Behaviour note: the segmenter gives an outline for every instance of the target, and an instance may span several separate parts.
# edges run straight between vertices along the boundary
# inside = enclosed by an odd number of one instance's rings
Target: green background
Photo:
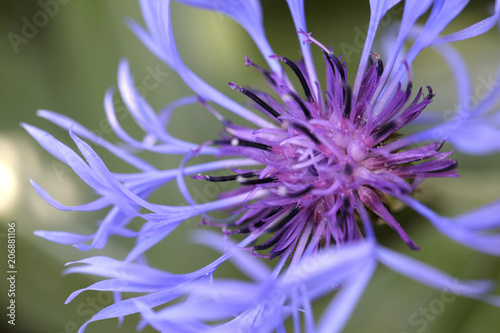
[[[27,179],[34,179],[63,204],[73,205],[89,201],[95,196],[78,177],[42,149],[18,124],[25,122],[46,130],[70,145],[69,134],[35,115],[37,109],[53,110],[69,116],[113,142],[119,141],[107,126],[102,103],[106,88],[116,85],[116,75],[119,59],[128,58],[139,85],[152,69],[168,73],[154,89],[146,90],[147,98],[156,109],[191,92],[174,72],[150,53],[125,25],[124,18],[131,17],[142,23],[138,3],[134,0],[68,1],[23,43],[14,48],[8,37],[10,33],[21,35],[26,21],[32,22],[43,9],[39,1],[2,1],[0,5],[0,164],[1,276],[6,275],[5,235],[8,221],[17,221],[17,326],[4,328],[6,320],[2,309],[0,332],[74,332],[89,316],[110,303],[110,294],[86,292],[67,305],[63,302],[71,292],[97,281],[94,277],[74,275],[61,276],[64,263],[93,255],[107,255],[122,260],[132,245],[131,241],[113,237],[104,250],[84,253],[74,248],[51,243],[32,235],[35,230],[60,230],[89,233],[95,230],[95,223],[107,212],[79,213],[57,211],[38,197]],[[500,309],[464,298],[457,298],[423,322],[412,326],[408,319],[421,308],[432,306],[441,298],[441,292],[424,287],[380,266],[347,326],[345,332],[497,332],[500,325]],[[209,83],[240,102],[247,102],[227,87],[228,81],[265,90],[264,81],[257,72],[244,66],[244,55],[265,66],[264,61],[244,31],[232,21],[222,16],[174,4],[174,29],[181,54],[188,65]],[[412,254],[395,234],[386,227],[376,228],[383,244],[465,279],[493,278],[500,282],[500,259],[476,253],[447,239],[432,228],[429,223],[405,207],[395,215],[422,250]],[[454,157],[459,161],[461,178],[428,180],[416,197],[443,215],[454,215],[500,197],[499,156],[473,157],[455,153]],[[368,1],[341,2],[307,0],[308,28],[317,39],[337,50],[339,45],[354,47],[369,18]],[[153,266],[180,273],[199,268],[218,255],[189,243],[187,231],[197,229],[198,219],[185,222],[170,238],[152,250],[150,261]],[[414,65],[414,86],[431,85],[438,96],[427,112],[443,112],[452,108],[455,96],[452,78],[444,62],[431,51],[425,51]],[[299,48],[285,2],[264,0],[263,5],[267,35],[276,53],[297,60]],[[495,71],[499,60],[500,38],[496,30],[473,40],[455,43],[469,64],[475,85]],[[173,134],[198,142],[213,138],[221,126],[197,106],[175,114],[170,130]],[[454,31],[487,16],[484,1],[475,1],[447,31]],[[152,198],[156,203],[181,204],[174,184],[166,187]],[[162,169],[178,167],[179,159],[151,154],[141,155]],[[90,324],[87,332],[117,332],[116,319]],[[125,172],[133,169],[97,149],[112,171]],[[121,332],[135,332],[138,316],[126,317]],[[122,121],[133,137],[140,138],[142,133],[129,117]],[[7,300],[5,279],[0,279],[0,305],[4,310]],[[349,61],[350,76],[354,78],[359,54],[357,50]],[[315,49],[318,70],[322,71],[321,54]],[[232,274],[231,267],[223,266],[219,275]],[[208,191],[197,183],[199,191]],[[326,303],[326,298],[319,303],[320,308]]]

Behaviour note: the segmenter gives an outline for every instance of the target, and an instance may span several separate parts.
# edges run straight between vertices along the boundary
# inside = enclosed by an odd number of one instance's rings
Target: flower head
[[[419,147],[409,147],[408,141],[401,145],[397,131],[414,120],[432,100],[434,94],[429,86],[427,96],[420,89],[411,101],[412,81],[409,80],[405,89],[397,88],[379,114],[373,114],[371,102],[379,97],[375,96],[384,68],[379,55],[372,53],[353,104],[352,90],[347,81],[346,64],[308,34],[303,33],[306,37],[305,41],[313,41],[323,48],[327,80],[324,94],[314,94],[305,66],[283,57],[274,57],[288,66],[298,78],[305,97],[301,97],[284,76],[264,70],[247,58],[246,64],[260,70],[280,99],[280,103],[267,94],[240,87],[233,83],[228,84],[254,101],[258,110],[271,118],[275,126],[257,129],[234,124],[222,118],[225,128],[221,139],[210,142],[221,146],[220,155],[238,155],[252,159],[266,167],[250,170],[235,170],[233,175],[218,177],[197,174],[194,178],[214,182],[235,181],[245,188],[236,192],[249,194],[245,199],[247,212],[226,228],[238,233],[249,234],[275,233],[266,243],[252,246],[255,251],[271,248],[269,256],[273,258],[289,252],[299,244],[298,254],[299,258],[310,236],[315,247],[328,246],[332,243],[341,244],[363,238],[357,222],[356,206],[363,204],[390,225],[412,249],[418,249],[417,245],[411,240],[385,206],[389,202],[387,197],[413,193],[412,181],[418,183],[423,178],[456,176],[456,161],[446,158],[451,154],[438,152],[443,142],[435,142]],[[258,189],[267,194],[253,203],[247,203]],[[316,90],[321,91],[320,85],[316,82]]]

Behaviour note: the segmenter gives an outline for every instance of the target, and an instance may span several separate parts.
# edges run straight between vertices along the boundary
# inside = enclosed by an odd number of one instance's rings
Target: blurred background
[[[191,92],[174,72],[149,52],[125,25],[125,18],[130,17],[142,23],[137,0],[44,0],[38,1],[0,0],[0,98],[2,109],[0,116],[0,259],[2,271],[0,280],[1,332],[71,333],[98,311],[111,303],[111,294],[86,292],[67,305],[63,302],[73,292],[98,280],[89,276],[62,276],[64,263],[93,255],[105,255],[123,260],[132,244],[128,239],[112,238],[104,250],[84,253],[74,248],[51,243],[33,235],[34,230],[60,230],[90,234],[107,211],[91,213],[59,212],[40,199],[28,181],[32,178],[63,204],[74,205],[93,200],[94,194],[71,170],[42,149],[18,124],[24,122],[42,128],[67,144],[71,144],[67,132],[36,116],[36,110],[47,109],[67,115],[111,142],[119,142],[108,126],[103,109],[104,92],[115,84],[119,60],[128,58],[137,83],[155,109]],[[441,292],[424,287],[380,266],[346,328],[345,332],[497,332],[500,325],[500,309],[473,300],[458,298],[436,309]],[[175,35],[184,61],[206,81],[240,102],[247,101],[227,87],[229,81],[265,90],[265,83],[258,72],[244,66],[244,54],[265,67],[265,63],[246,33],[231,20],[216,13],[209,13],[173,3]],[[382,226],[377,231],[384,244],[464,279],[494,278],[500,283],[500,259],[478,254],[443,237],[432,228],[428,222],[407,208],[403,208],[395,215],[422,250],[412,254],[393,232]],[[441,214],[452,216],[500,197],[499,156],[473,157],[455,153],[462,178],[429,180],[420,188],[418,198]],[[360,52],[359,43],[369,19],[368,1],[338,2],[318,0],[307,2],[308,30],[314,33],[315,38],[345,53],[352,79],[357,68]],[[183,224],[169,239],[153,249],[149,257],[152,265],[176,273],[188,272],[209,263],[218,255],[189,243],[188,232],[199,227],[197,218]],[[431,85],[437,95],[428,112],[443,112],[453,109],[455,95],[452,77],[444,62],[432,51],[425,51],[413,67],[414,86]],[[263,0],[265,24],[268,38],[276,53],[292,59],[298,59],[299,47],[285,1]],[[475,84],[480,84],[497,69],[500,51],[500,38],[496,30],[473,40],[455,43],[469,64]],[[175,114],[170,130],[183,138],[199,142],[212,138],[220,131],[220,125],[196,105]],[[16,328],[6,326],[6,242],[7,224],[10,220],[17,223],[17,265]],[[488,1],[475,1],[446,31],[455,31],[486,17]],[[116,319],[91,324],[86,332],[134,332],[139,316],[129,316],[118,331]],[[155,202],[173,205],[182,204],[174,185],[167,186],[154,197]],[[178,158],[143,153],[144,158],[160,168],[176,168],[180,162]],[[123,172],[133,170],[102,150],[96,149],[112,171]],[[140,138],[144,133],[125,115],[122,124],[134,137]],[[419,311],[433,306],[436,312],[426,319]],[[401,11],[395,10],[387,20],[387,25],[397,20]],[[318,70],[323,69],[319,50],[314,50]],[[231,267],[223,266],[219,274],[233,274]],[[151,78],[153,72],[157,84],[146,85],[144,79]],[[319,302],[319,309],[327,303],[325,299]]]

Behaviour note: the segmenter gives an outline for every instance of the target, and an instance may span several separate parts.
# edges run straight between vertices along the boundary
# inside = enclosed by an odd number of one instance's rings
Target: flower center
[[[346,65],[331,52],[324,51],[326,70],[326,88],[323,93],[314,96],[311,82],[307,78],[305,66],[301,62],[295,63],[285,57],[275,57],[289,67],[297,77],[305,97],[302,98],[286,77],[262,69],[247,58],[245,63],[261,71],[271,87],[281,99],[280,103],[267,94],[240,87],[233,83],[228,84],[251,99],[256,109],[273,119],[277,126],[257,129],[225,122],[225,131],[220,140],[211,142],[220,146],[223,156],[244,156],[264,165],[260,170],[236,170],[233,176],[216,177],[199,175],[194,178],[212,181],[235,181],[244,186],[236,191],[248,194],[248,200],[241,204],[248,209],[223,229],[229,233],[251,234],[257,239],[266,234],[272,234],[271,238],[262,244],[251,246],[254,251],[270,250],[266,256],[272,258],[283,255],[290,255],[295,249],[295,256],[300,257],[307,247],[315,250],[333,243],[342,244],[364,237],[358,225],[359,210],[367,208],[393,228],[412,249],[419,249],[387,209],[388,196],[397,197],[414,192],[411,180],[432,177],[456,177],[456,161],[446,158],[451,154],[438,152],[443,143],[434,142],[422,147],[410,148],[411,143],[400,138],[397,131],[415,119],[432,100],[432,89],[425,97],[420,89],[413,101],[409,101],[413,85],[410,80],[405,90],[398,89],[378,114],[374,114],[372,105],[384,67],[378,55],[372,55],[353,105],[353,93],[347,82]],[[257,189],[266,194],[258,199],[253,199]]]

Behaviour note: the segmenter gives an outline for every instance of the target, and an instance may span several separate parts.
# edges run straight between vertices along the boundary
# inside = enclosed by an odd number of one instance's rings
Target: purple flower
[[[162,154],[177,154],[185,156],[179,169],[160,170],[127,150],[102,139],[73,120],[49,111],[40,111],[39,115],[68,130],[83,157],[44,131],[29,125],[22,125],[45,149],[72,168],[100,197],[92,202],[72,207],[62,205],[32,180],[33,187],[48,203],[61,210],[91,211],[111,207],[95,234],[81,235],[66,232],[38,231],[37,236],[84,250],[104,248],[111,234],[136,239],[135,246],[123,261],[105,257],[91,257],[75,263],[67,272],[98,275],[106,279],[71,294],[68,302],[85,290],[105,290],[114,292],[115,303],[99,312],[81,327],[81,332],[93,321],[142,313],[141,326],[150,325],[162,332],[285,332],[284,322],[289,318],[297,332],[303,325],[307,332],[337,332],[341,331],[379,263],[418,282],[500,306],[500,297],[489,294],[493,288],[489,281],[459,281],[434,268],[379,245],[373,232],[373,220],[379,218],[392,228],[412,250],[419,248],[392,215],[390,204],[393,197],[400,200],[429,220],[439,232],[471,248],[489,254],[500,255],[500,235],[493,232],[500,227],[500,202],[495,202],[458,217],[450,218],[440,216],[413,198],[412,194],[425,178],[457,177],[457,162],[440,149],[446,140],[465,153],[482,154],[498,151],[497,131],[491,120],[499,118],[497,113],[486,114],[499,98],[500,89],[494,88],[476,108],[460,112],[467,103],[463,95],[471,92],[469,75],[459,55],[448,43],[473,37],[483,33],[497,24],[500,10],[500,1],[495,1],[495,12],[491,17],[450,35],[439,36],[469,1],[406,1],[397,34],[385,37],[386,49],[374,52],[374,40],[382,17],[400,1],[370,1],[371,15],[369,27],[358,70],[351,85],[342,55],[323,45],[307,32],[302,0],[287,0],[302,48],[303,60],[295,60],[275,55],[265,37],[259,1],[177,0],[182,3],[226,14],[246,29],[267,61],[267,65],[259,65],[247,58],[245,64],[261,72],[276,97],[232,82],[229,86],[248,97],[256,113],[237,103],[202,80],[184,64],[177,51],[171,24],[170,1],[140,0],[147,30],[130,21],[131,28],[150,50],[179,74],[197,95],[180,98],[157,113],[137,91],[127,62],[121,61],[118,72],[119,91],[131,115],[146,134],[143,141],[135,140],[123,130],[115,114],[112,88],[105,95],[105,109],[110,125],[127,146]],[[222,252],[219,259],[192,273],[177,275],[155,269],[145,264],[144,253],[167,236],[185,219],[202,215],[203,224],[222,228],[224,237],[207,232],[195,235],[195,241]],[[435,94],[430,87],[413,89],[411,65],[421,50],[432,46],[448,61],[456,78],[458,110],[451,122],[433,124],[424,131],[404,136],[397,131],[418,121],[420,115],[430,105]],[[172,113],[177,109],[197,102],[221,122],[221,135],[206,143],[191,143],[173,137],[166,129]],[[187,176],[206,182],[234,182],[237,186],[234,190],[221,192],[217,200],[196,204],[183,180]],[[174,180],[189,206],[170,206],[147,201],[155,190]],[[111,171],[85,140],[97,144],[137,169],[137,173],[116,173]],[[224,280],[212,275],[228,259],[247,276],[248,280]],[[323,54],[326,77],[324,84],[318,81],[310,43]],[[317,324],[314,319],[313,301],[332,292],[333,298]],[[199,155],[213,156],[213,162],[185,166]],[[229,211],[229,219],[213,219],[206,213],[219,210]],[[145,221],[139,230],[132,229],[129,224],[135,217]],[[230,110],[235,117],[223,118],[218,108]],[[230,240],[235,233],[245,235],[237,245]],[[260,257],[274,259],[272,270],[265,265]],[[466,134],[475,135],[473,145],[462,138]],[[212,172],[231,169],[228,175],[218,176]],[[140,293],[137,297],[123,298],[122,293]],[[423,27],[415,23],[428,12]],[[407,52],[403,48],[405,41],[414,41]],[[160,311],[152,309],[166,304]]]
[[[406,88],[395,91],[378,114],[373,114],[371,102],[379,98],[373,94],[377,91],[384,70],[383,63],[378,55],[372,54],[358,90],[353,92],[347,81],[346,65],[330,51],[320,44],[324,51],[327,70],[327,86],[323,96],[313,94],[305,68],[286,58],[278,58],[290,67],[301,83],[306,98],[302,99],[285,80],[261,69],[272,87],[282,100],[282,105],[266,94],[258,94],[230,82],[230,85],[256,102],[260,111],[268,115],[278,126],[257,129],[232,124],[224,119],[225,132],[221,139],[213,142],[221,147],[221,155],[241,155],[259,162],[265,168],[250,170],[242,170],[229,176],[217,177],[199,175],[194,178],[215,182],[234,181],[246,187],[236,191],[249,193],[245,200],[252,199],[252,193],[258,190],[267,192],[265,197],[252,204],[246,204],[247,212],[230,225],[238,233],[260,235],[264,233],[275,233],[274,237],[262,244],[253,246],[254,250],[272,249],[269,253],[270,259],[290,252],[298,245],[295,256],[300,257],[310,236],[318,249],[322,240],[327,248],[332,242],[339,245],[363,238],[356,219],[358,205],[365,205],[390,225],[413,250],[418,248],[383,204],[388,202],[387,195],[397,197],[412,193],[415,187],[405,179],[418,182],[422,178],[456,176],[456,161],[447,158],[451,153],[439,153],[442,143],[434,142],[418,148],[408,148],[408,142],[401,144],[397,131],[415,119],[431,101],[434,95],[430,87],[425,97],[420,89],[411,102],[412,81],[408,81]],[[315,41],[307,34],[305,41]],[[247,65],[254,65],[248,59]]]

